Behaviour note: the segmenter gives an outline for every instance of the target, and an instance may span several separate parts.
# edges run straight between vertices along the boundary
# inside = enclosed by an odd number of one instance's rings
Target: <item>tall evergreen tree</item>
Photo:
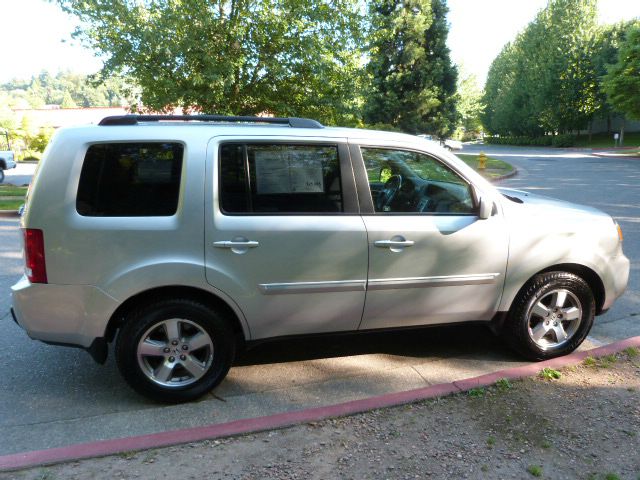
[[[456,108],[457,69],[451,62],[449,49],[446,44],[448,29],[446,18],[447,8],[445,0],[373,0],[369,6],[373,29],[368,69],[371,77],[371,89],[365,105],[365,121],[370,124],[386,124],[410,133],[429,133],[444,137],[448,136],[455,130],[458,114]]]

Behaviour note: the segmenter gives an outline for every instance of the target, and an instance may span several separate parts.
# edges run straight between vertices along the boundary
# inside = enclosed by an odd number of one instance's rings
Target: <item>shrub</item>
[[[555,147],[573,147],[576,143],[577,136],[569,134],[563,134],[561,135],[557,135],[553,137],[552,145]]]

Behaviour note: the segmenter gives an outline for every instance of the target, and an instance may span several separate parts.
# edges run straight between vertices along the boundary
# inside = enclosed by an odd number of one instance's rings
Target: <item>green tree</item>
[[[130,87],[126,79],[119,77],[113,77],[105,80],[67,72],[61,72],[54,76],[47,72],[42,73],[27,80],[13,80],[0,86],[0,103],[12,108],[40,108],[47,104],[59,105],[63,107],[84,106],[82,107],[115,106],[131,103],[131,101],[127,96],[127,91]]]
[[[77,106],[73,99],[68,91],[67,90],[64,94],[62,99],[60,105],[63,108],[76,108]]]
[[[359,49],[363,20],[357,0],[342,0],[317,2],[306,0],[161,0],[106,2],[102,0],[56,0],[65,11],[77,16],[82,22],[77,35],[104,58],[103,79],[115,74],[127,74],[140,88],[141,100],[146,108],[163,111],[178,107],[210,113],[231,114],[256,114],[268,112],[278,115],[312,116],[328,123],[357,121],[360,100],[356,94],[359,90],[362,55]]]
[[[488,130],[494,133],[537,136],[546,133],[566,133],[584,128],[598,108],[598,80],[593,58],[597,30],[596,15],[597,0],[550,0],[548,4],[513,42],[504,49],[494,61],[488,75],[485,96],[487,110],[483,119]]]
[[[49,141],[54,134],[54,130],[51,126],[40,127],[37,134],[29,138],[27,148],[34,151],[42,153],[45,149]]]
[[[636,25],[629,26],[624,40],[620,45],[616,63],[610,66],[603,80],[603,86],[609,101],[617,111],[622,112],[627,118],[640,119],[640,26]],[[623,126],[620,142],[622,143],[624,132]]]
[[[365,121],[370,124],[387,124],[401,129],[409,133],[429,133],[444,137],[451,135],[456,126],[458,118],[456,107],[457,98],[456,93],[457,70],[450,60],[449,50],[446,44],[448,29],[446,21],[447,6],[444,0],[372,0],[369,9],[373,29],[368,70],[372,80],[365,107]]]
[[[457,108],[460,116],[460,126],[463,131],[461,135],[465,140],[477,137],[480,133],[482,126],[481,119],[484,109],[483,98],[483,94],[474,75],[470,75],[459,78],[457,90],[459,99]]]

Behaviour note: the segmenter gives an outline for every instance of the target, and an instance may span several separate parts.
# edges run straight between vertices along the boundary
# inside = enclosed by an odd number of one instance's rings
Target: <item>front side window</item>
[[[343,211],[342,190],[340,176],[338,149],[335,145],[269,144],[248,144],[228,143],[220,146],[220,206],[223,213],[292,214],[337,213]]]
[[[475,210],[471,186],[452,170],[432,157],[418,152],[390,149],[363,147],[361,151],[368,177],[368,181],[376,213],[420,213],[443,214],[474,214]]]
[[[184,148],[180,143],[137,143],[111,143],[92,145],[87,151],[81,172],[76,203],[76,208],[79,214],[85,216],[118,217],[131,216],[171,216],[177,212]]]

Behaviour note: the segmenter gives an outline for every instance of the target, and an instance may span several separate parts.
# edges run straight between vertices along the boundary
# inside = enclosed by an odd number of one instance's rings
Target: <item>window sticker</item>
[[[324,184],[322,158],[316,149],[297,149],[293,150],[287,149],[274,149],[272,150],[259,150],[255,151],[256,184],[258,194],[316,193],[324,191]]]

